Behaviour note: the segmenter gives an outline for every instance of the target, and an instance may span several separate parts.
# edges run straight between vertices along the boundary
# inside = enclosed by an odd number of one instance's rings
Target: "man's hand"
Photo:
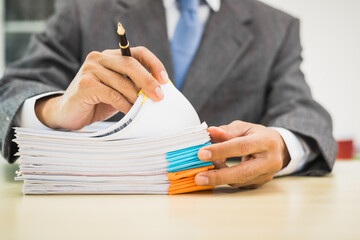
[[[208,130],[212,139],[217,143],[201,148],[198,154],[199,159],[203,161],[214,161],[214,164],[217,169],[197,174],[195,180],[197,185],[219,185],[228,184],[234,187],[258,187],[271,180],[275,174],[289,163],[290,157],[286,146],[281,136],[276,130],[259,125],[239,121],[235,121],[228,125],[217,127],[210,127]],[[231,167],[226,166],[226,158],[233,157],[239,157],[242,156],[242,163]]]
[[[164,96],[160,86],[168,81],[168,76],[163,65],[156,56],[144,47],[131,48],[132,57],[122,56],[119,49],[113,50],[107,50],[103,52],[93,52],[89,54],[79,71],[63,95],[55,97],[41,99],[36,102],[35,111],[38,118],[43,124],[51,128],[60,128],[64,129],[77,130],[92,123],[108,119],[119,111],[127,113],[135,102],[140,88],[154,101],[158,101],[162,100]]]

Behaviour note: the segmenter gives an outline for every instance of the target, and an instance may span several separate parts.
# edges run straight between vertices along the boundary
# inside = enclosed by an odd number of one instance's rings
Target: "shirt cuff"
[[[47,127],[39,121],[36,115],[35,110],[35,105],[36,101],[42,98],[47,97],[53,95],[57,95],[62,94],[65,92],[63,91],[55,91],[53,92],[49,92],[38,95],[37,95],[26,100],[25,101],[23,105],[21,107],[16,120],[14,121],[16,122],[18,126],[25,128],[47,129],[50,129]]]
[[[275,130],[280,134],[284,141],[288,150],[290,157],[290,161],[288,165],[284,168],[275,174],[275,178],[276,177],[287,175],[300,171],[304,166],[306,162],[307,157],[309,154],[306,150],[305,146],[305,142],[300,138],[290,131],[284,128],[272,127]]]

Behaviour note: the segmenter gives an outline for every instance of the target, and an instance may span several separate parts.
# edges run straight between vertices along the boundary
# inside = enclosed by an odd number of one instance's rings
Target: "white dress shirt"
[[[287,167],[284,168],[275,175],[278,176],[288,175],[301,170],[306,162],[306,160],[310,154],[310,151],[306,143],[299,137],[287,129],[273,127],[282,137],[290,154],[291,160]],[[37,119],[34,108],[36,100],[50,95],[63,93],[63,90],[58,92],[52,92],[41,94],[26,100],[20,110],[15,121],[18,126],[32,128],[47,128]],[[177,23],[180,18],[180,12],[178,8],[176,0],[163,0],[163,4],[166,12],[167,31],[170,42],[174,34]],[[211,12],[211,11],[218,12],[221,6],[221,0],[206,0],[205,3],[199,5],[198,14],[201,21],[205,26]]]

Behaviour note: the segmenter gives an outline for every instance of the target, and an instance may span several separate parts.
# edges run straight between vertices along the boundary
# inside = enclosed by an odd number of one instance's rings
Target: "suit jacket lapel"
[[[205,29],[201,44],[186,77],[183,89],[183,93],[193,105],[198,112],[206,102],[206,101],[221,83],[224,79],[235,63],[241,56],[244,52],[253,38],[251,32],[247,29],[247,25],[250,21],[250,7],[242,1],[222,1],[222,5],[220,11],[211,16]]]
[[[115,13],[115,24],[120,21],[125,27],[127,36],[131,46],[145,46],[155,54],[163,63],[171,79],[174,75],[173,70],[171,51],[167,32],[165,10],[161,0],[149,0],[145,1],[135,0],[123,0],[117,2]]]

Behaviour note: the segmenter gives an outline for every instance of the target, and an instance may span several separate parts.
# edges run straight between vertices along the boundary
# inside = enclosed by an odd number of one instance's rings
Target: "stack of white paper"
[[[116,123],[97,123],[85,128],[81,131],[75,132],[56,131],[49,129],[39,129],[15,128],[16,136],[15,142],[19,145],[18,159],[19,169],[17,180],[24,180],[23,193],[28,194],[102,194],[137,193],[166,194],[179,193],[207,189],[196,186],[194,182],[194,174],[212,168],[212,163],[202,162],[197,157],[198,149],[210,141],[206,123],[201,124],[197,114],[189,102],[172,84],[168,83],[162,86],[165,96],[164,100],[156,103],[141,93],[128,114],[120,121]]]

